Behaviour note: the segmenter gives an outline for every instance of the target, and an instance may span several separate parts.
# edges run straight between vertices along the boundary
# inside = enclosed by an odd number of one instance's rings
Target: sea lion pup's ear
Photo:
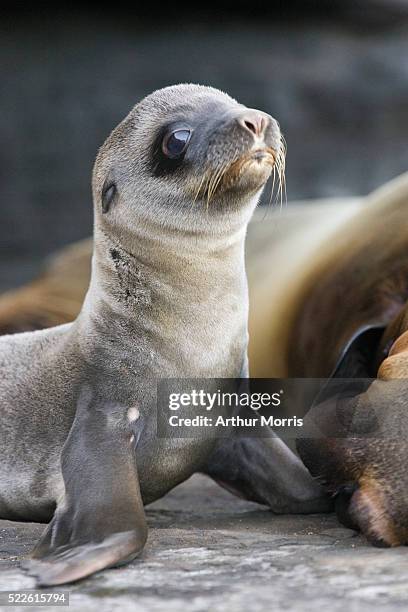
[[[112,173],[111,171],[106,178],[104,182],[101,194],[101,201],[102,211],[104,214],[108,213],[111,208],[116,200],[118,194],[117,185]]]
[[[61,466],[65,489],[60,499],[54,516],[32,554],[32,559],[24,564],[29,573],[35,576],[39,585],[57,585],[76,581],[105,568],[128,562],[140,553],[144,546],[147,536],[147,529],[137,473],[134,453],[143,419],[134,420],[130,417],[131,411],[96,396],[89,387],[85,387],[78,401],[75,419],[61,454]]]

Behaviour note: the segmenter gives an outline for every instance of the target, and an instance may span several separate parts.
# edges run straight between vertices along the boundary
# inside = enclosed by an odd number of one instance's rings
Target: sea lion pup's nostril
[[[245,121],[244,122],[245,126],[251,131],[255,134],[257,133],[257,128],[255,124],[247,120]]]
[[[268,122],[267,117],[262,113],[258,111],[248,110],[241,115],[237,119],[238,124],[246,130],[250,132],[254,135],[259,137],[263,135],[266,129]]]

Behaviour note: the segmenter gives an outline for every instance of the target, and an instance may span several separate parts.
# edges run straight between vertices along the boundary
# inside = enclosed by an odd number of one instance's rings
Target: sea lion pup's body
[[[199,469],[232,488],[279,511],[309,511],[328,507],[320,489],[297,458],[275,437],[259,440],[158,438],[156,434],[156,379],[163,377],[238,377],[247,375],[247,285],[244,264],[244,244],[246,227],[273,166],[281,154],[280,133],[275,120],[262,112],[247,109],[216,89],[184,84],[159,91],[142,100],[113,132],[98,153],[93,176],[95,227],[91,285],[76,322],[42,331],[5,336],[0,339],[1,377],[0,381],[1,435],[0,516],[4,518],[48,521],[55,514],[34,554],[30,568],[41,584],[57,584],[77,579],[105,567],[134,558],[147,540],[143,504],[154,500]]]

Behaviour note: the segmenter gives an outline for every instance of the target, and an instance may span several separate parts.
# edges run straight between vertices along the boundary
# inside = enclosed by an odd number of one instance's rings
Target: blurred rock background
[[[15,3],[4,3],[0,31],[0,176],[0,290],[20,284],[38,270],[43,257],[60,246],[92,233],[90,178],[97,147],[137,100],[156,88],[182,81],[200,82],[223,89],[249,106],[261,108],[274,115],[280,122],[288,144],[287,173],[288,199],[364,194],[408,168],[408,3],[404,0],[305,1],[269,2],[268,8],[260,0],[228,2],[201,3],[200,8],[187,8],[178,3],[130,9],[121,3],[73,11],[69,6],[36,3],[30,11],[17,8]]]

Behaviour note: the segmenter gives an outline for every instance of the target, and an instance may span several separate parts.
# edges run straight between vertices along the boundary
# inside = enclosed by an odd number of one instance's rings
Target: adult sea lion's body
[[[95,234],[91,284],[78,318],[71,324],[30,333],[5,336],[0,339],[1,377],[0,381],[1,439],[0,517],[14,519],[51,521],[35,552],[30,568],[41,584],[57,584],[75,580],[107,566],[130,559],[140,552],[147,538],[143,504],[152,501],[199,469],[206,472],[222,483],[252,499],[268,504],[276,511],[309,511],[328,507],[319,489],[303,466],[273,434],[264,440],[165,439],[156,436],[156,380],[162,377],[234,378],[247,375],[247,286],[244,265],[244,243],[247,224],[273,166],[281,154],[279,129],[272,117],[258,111],[249,110],[215,89],[186,85],[163,89],[142,100],[113,132],[99,152],[93,175]]]
[[[407,227],[408,176],[404,175],[376,192],[368,198],[362,210],[347,224],[327,248],[319,272],[319,282],[312,287],[309,276],[302,312],[293,328],[292,341],[297,344],[290,361],[291,372],[308,376],[313,371],[318,376],[333,376],[335,380],[317,398],[308,418],[318,425],[321,436],[313,440],[304,439],[297,441],[300,455],[313,474],[321,479],[335,496],[338,515],[345,524],[358,528],[375,544],[385,546],[408,544],[408,482],[406,466],[408,455],[408,402],[406,334],[408,327],[408,237]],[[323,316],[323,312],[332,312],[332,317]]]
[[[403,175],[364,199],[346,202],[339,207],[331,205],[312,211],[291,211],[293,224],[287,216],[281,239],[262,251],[261,237],[266,227],[258,228],[257,254],[249,268],[249,278],[252,289],[252,310],[250,355],[251,371],[259,375],[334,379],[319,394],[308,416],[319,435],[313,439],[298,439],[297,447],[301,457],[314,476],[320,479],[335,497],[339,518],[346,524],[362,530],[374,544],[389,546],[408,544],[408,479],[406,465],[408,458],[408,236],[407,221],[408,199],[408,175]]]

